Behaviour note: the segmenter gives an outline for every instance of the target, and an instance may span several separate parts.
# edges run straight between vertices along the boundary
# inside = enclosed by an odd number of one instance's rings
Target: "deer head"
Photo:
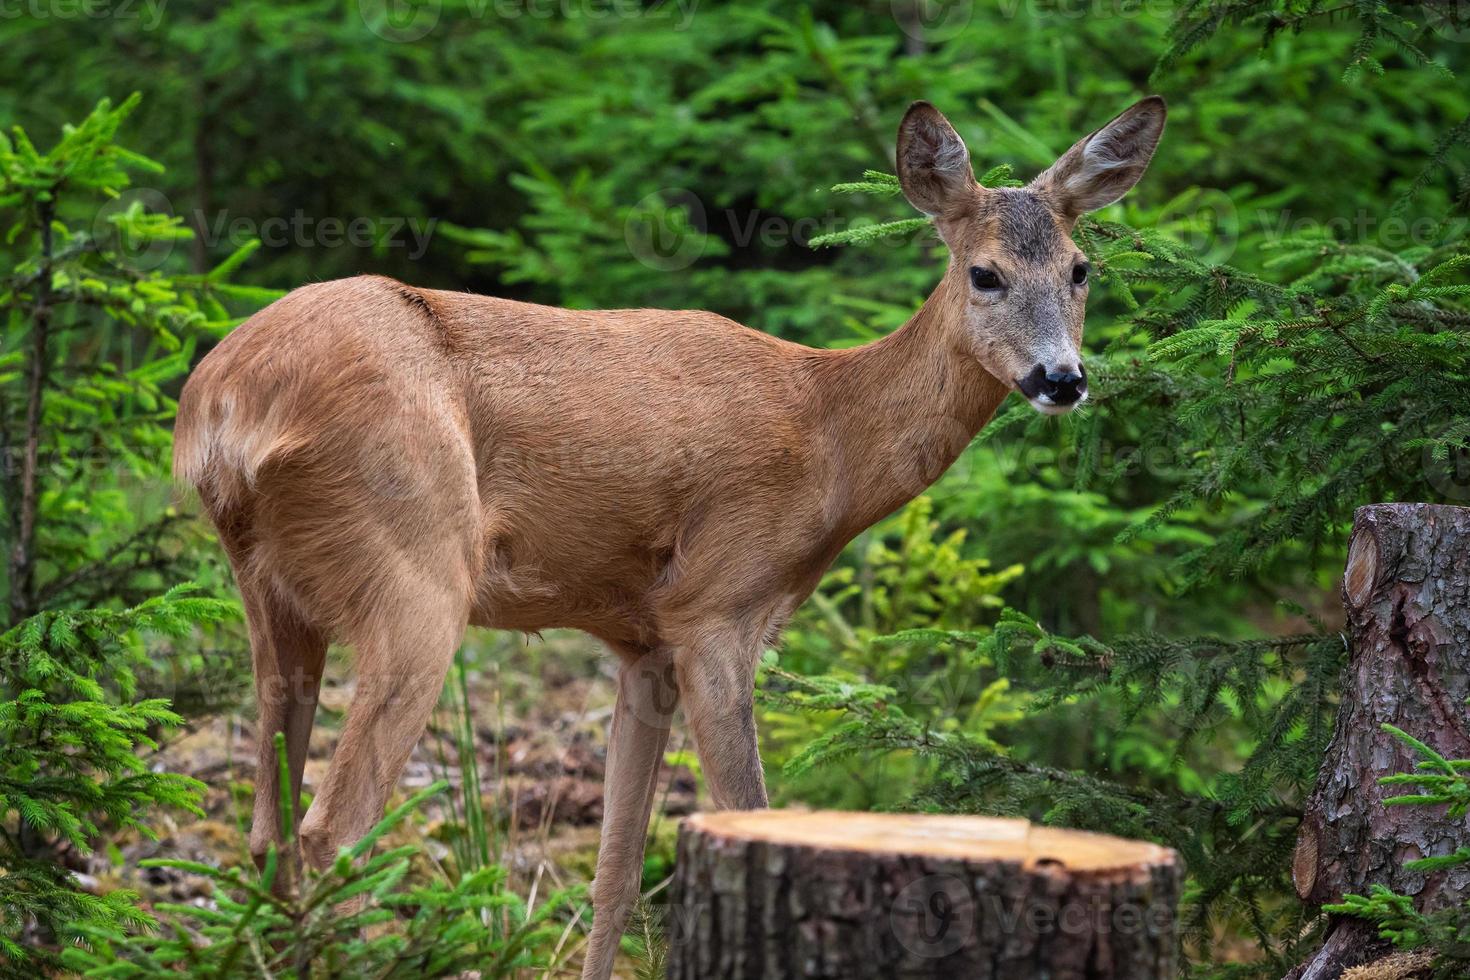
[[[1039,412],[1063,415],[1088,397],[1080,351],[1090,274],[1087,258],[1070,238],[1078,216],[1117,201],[1141,178],[1162,134],[1166,113],[1164,99],[1154,96],[1142,100],[1073,146],[1025,188],[983,188],[974,178],[966,146],[944,116],[927,102],[914,102],[905,115],[898,134],[897,171],[904,195],[918,210],[930,216],[950,252],[950,263],[939,292],[952,306],[944,311],[957,349],[969,355],[1000,382],[1021,392]]]

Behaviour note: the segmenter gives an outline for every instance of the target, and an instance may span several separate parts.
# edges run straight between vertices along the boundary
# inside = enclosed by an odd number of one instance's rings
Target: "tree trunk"
[[[1421,911],[1432,911],[1462,900],[1470,891],[1470,869],[1464,866],[1428,874],[1406,871],[1403,863],[1421,857],[1447,854],[1470,842],[1466,820],[1448,818],[1444,807],[1385,807],[1381,801],[1407,788],[1380,785],[1379,777],[1412,770],[1418,758],[1380,726],[1389,723],[1420,739],[1449,758],[1470,758],[1466,700],[1470,695],[1470,509],[1426,504],[1384,504],[1362,507],[1356,513],[1343,586],[1348,628],[1349,662],[1344,674],[1337,723],[1314,789],[1307,802],[1293,863],[1293,877],[1299,896],[1314,905],[1338,901],[1347,893],[1366,894],[1374,883],[1413,896]],[[1370,926],[1354,919],[1334,922],[1321,952],[1288,976],[1311,980],[1335,980],[1344,968],[1366,962],[1384,950]]]
[[[739,978],[966,978],[972,980],[1175,978],[1179,969],[1176,913],[1182,873],[1175,852],[1161,846],[1088,833],[1033,826],[1022,820],[924,815],[759,811],[696,814],[681,827],[670,911],[669,980],[735,980]]]

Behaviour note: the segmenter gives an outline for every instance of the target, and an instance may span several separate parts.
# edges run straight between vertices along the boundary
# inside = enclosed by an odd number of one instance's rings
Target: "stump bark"
[[[1293,878],[1300,898],[1315,905],[1338,901],[1347,893],[1366,894],[1375,882],[1412,896],[1423,912],[1445,907],[1470,895],[1470,868],[1461,867],[1428,874],[1406,871],[1404,861],[1448,853],[1470,842],[1470,826],[1445,814],[1446,807],[1384,807],[1383,798],[1407,792],[1405,787],[1380,785],[1379,777],[1412,770],[1418,758],[1380,726],[1388,722],[1425,742],[1448,758],[1470,758],[1470,722],[1465,701],[1470,695],[1470,509],[1426,504],[1382,504],[1362,507],[1356,512],[1343,586],[1349,649],[1335,728],[1313,792],[1307,800],[1293,863]],[[1349,918],[1332,924],[1320,953],[1287,976],[1303,980],[1335,980],[1346,967],[1366,962],[1384,950],[1370,925]]]
[[[1177,910],[1182,871],[1176,853],[1162,846],[1101,835],[1035,826],[1021,820],[953,816],[776,811],[697,813],[681,827],[670,909],[669,980],[737,980],[741,978],[971,978],[977,980],[1170,978],[1178,974]]]

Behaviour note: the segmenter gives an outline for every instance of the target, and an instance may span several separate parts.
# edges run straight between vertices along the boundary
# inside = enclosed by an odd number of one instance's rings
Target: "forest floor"
[[[471,632],[465,644],[465,674],[481,796],[494,830],[491,850],[509,872],[511,889],[532,899],[592,879],[602,818],[607,729],[615,695],[617,661],[595,642],[577,633],[555,632],[539,637]],[[190,729],[169,741],[150,761],[159,770],[191,775],[205,783],[204,817],[166,813],[149,820],[159,839],[124,831],[89,855],[66,854],[66,862],[88,888],[102,893],[120,887],[138,891],[145,907],[160,902],[211,904],[210,879],[169,868],[141,868],[138,862],[155,857],[196,861],[222,867],[247,866],[256,750],[253,698],[247,690],[227,709],[200,715]],[[451,684],[401,776],[395,803],[441,779],[450,782],[454,806],[437,796],[386,840],[388,845],[419,841],[431,862],[453,859],[448,837],[463,784],[457,741],[465,725]],[[326,777],[354,689],[349,651],[332,648],[303,780],[304,796],[308,801]],[[671,869],[678,819],[697,806],[697,780],[689,767],[665,764],[662,770],[644,876],[645,889],[656,888]],[[1250,960],[1259,954],[1246,937],[1219,923],[1216,946],[1228,960]],[[583,910],[551,977],[572,976],[584,941],[587,910]],[[692,744],[678,716],[669,744],[670,757],[692,756]],[[631,962],[618,975],[633,975]]]
[[[591,880],[602,816],[607,726],[614,700],[616,661],[596,644],[576,634],[550,633],[543,639],[472,633],[466,640],[466,677],[482,799],[495,827],[493,849],[510,871],[512,887],[522,895],[546,894],[560,887]],[[90,855],[70,855],[69,863],[87,885],[101,892],[123,886],[139,891],[146,904],[162,901],[206,904],[211,900],[209,879],[166,868],[139,868],[139,861],[157,856],[227,866],[249,864],[246,842],[253,803],[256,733],[248,695],[238,710],[201,718],[188,732],[171,740],[151,761],[158,769],[193,776],[206,784],[203,818],[172,813],[152,822],[158,840],[126,832]],[[462,785],[457,743],[464,719],[446,694],[398,782],[402,797],[442,779],[449,781],[457,797]],[[332,649],[304,775],[303,790],[308,800],[325,779],[354,687],[347,653]],[[677,818],[696,806],[696,780],[688,768],[664,766],[651,834],[650,856],[671,861]],[[443,799],[435,799],[397,833],[399,837],[419,836],[433,861],[451,855],[442,832],[452,814]],[[690,747],[677,721],[669,749]]]

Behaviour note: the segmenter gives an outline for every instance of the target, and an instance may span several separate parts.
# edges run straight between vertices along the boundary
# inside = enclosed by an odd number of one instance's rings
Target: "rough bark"
[[[1298,895],[1311,904],[1333,903],[1349,893],[1366,894],[1374,883],[1413,896],[1423,912],[1445,907],[1470,895],[1470,868],[1463,867],[1427,874],[1407,871],[1403,863],[1421,857],[1446,854],[1470,842],[1470,826],[1445,814],[1446,807],[1384,807],[1384,798],[1405,793],[1405,787],[1380,785],[1380,777],[1412,770],[1418,758],[1381,726],[1386,723],[1408,732],[1450,758],[1470,758],[1470,722],[1465,701],[1470,695],[1470,509],[1426,504],[1380,504],[1360,508],[1356,514],[1343,586],[1350,658],[1344,674],[1336,726],[1313,791],[1307,803],[1292,866]],[[1348,919],[1334,924],[1321,952],[1289,976],[1328,980],[1379,952],[1371,928]]]
[[[1182,874],[1176,853],[1161,846],[1093,834],[1033,826],[1022,820],[916,815],[762,811],[694,815],[681,828],[670,910],[669,980],[736,980],[740,978],[971,978],[975,980],[1171,978],[1178,974],[1177,908]]]

